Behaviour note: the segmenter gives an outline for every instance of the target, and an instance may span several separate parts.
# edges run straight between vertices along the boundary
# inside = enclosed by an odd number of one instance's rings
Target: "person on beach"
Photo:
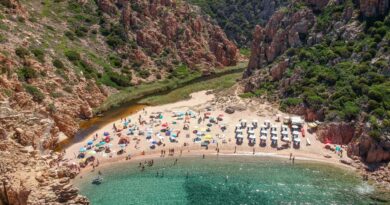
[[[292,159],[292,162],[294,165],[295,161],[295,155]]]
[[[292,153],[290,153],[289,161],[290,160],[292,159]]]
[[[157,170],[156,177],[160,176],[159,175],[159,172]]]
[[[102,175],[102,173],[99,169],[98,174],[101,175]]]
[[[236,149],[237,147],[235,145],[234,149],[234,153],[236,153]]]
[[[203,154],[203,159],[205,159],[205,154]]]
[[[253,155],[255,155],[255,148],[253,148]]]

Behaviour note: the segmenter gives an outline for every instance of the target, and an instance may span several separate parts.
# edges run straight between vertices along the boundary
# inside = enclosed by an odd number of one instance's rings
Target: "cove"
[[[373,194],[373,188],[361,181],[359,177],[352,171],[339,168],[332,165],[305,161],[297,161],[293,166],[288,159],[283,159],[267,157],[237,156],[207,156],[205,160],[198,156],[178,158],[178,164],[174,165],[175,158],[164,159],[160,158],[154,160],[154,166],[147,166],[144,172],[138,166],[139,161],[118,163],[99,168],[103,175],[103,183],[99,185],[91,184],[92,179],[97,176],[97,172],[80,174],[84,176],[75,180],[74,184],[80,188],[81,194],[86,195],[94,205],[125,204],[369,204],[375,202],[370,198]]]

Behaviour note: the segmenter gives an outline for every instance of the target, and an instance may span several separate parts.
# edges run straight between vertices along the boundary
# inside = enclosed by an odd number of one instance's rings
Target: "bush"
[[[122,66],[122,62],[121,58],[118,58],[120,57],[114,55],[110,55],[109,58],[110,64],[117,68]]]
[[[58,59],[54,59],[52,63],[53,63],[53,67],[54,65],[55,67],[60,69],[64,69],[65,67],[62,61]]]
[[[344,118],[347,120],[351,120],[356,118],[360,111],[359,107],[353,102],[349,102],[351,101],[344,103],[344,107],[342,111],[344,115]]]
[[[42,62],[43,64],[44,60],[45,55],[43,50],[36,48],[31,50],[33,51],[32,52],[37,59],[41,62]]]
[[[71,50],[68,51],[67,52],[66,50],[65,55],[68,59],[69,60],[74,63],[81,60],[81,57],[79,53],[75,51]]]
[[[127,87],[131,85],[131,76],[127,76],[127,77],[114,72],[109,72],[108,74],[111,81],[115,83],[117,85],[123,87]]]
[[[182,64],[173,71],[172,75],[177,78],[182,79],[186,77],[190,74],[190,72],[187,66],[183,64]]]
[[[29,67],[24,67],[20,69],[19,68],[18,75],[20,80],[25,81],[29,79],[35,78],[38,77],[38,73],[33,68]]]
[[[45,98],[44,94],[37,88],[31,85],[25,84],[24,83],[24,87],[26,91],[27,92],[32,96],[34,101],[38,102],[42,102]]]
[[[15,54],[21,58],[23,58],[28,55],[29,55],[29,51],[25,48],[21,47],[15,49]]]
[[[141,78],[145,78],[144,79],[149,77],[150,76],[150,72],[147,70],[140,70],[138,73],[138,74]]]
[[[69,31],[66,31],[65,34],[66,37],[71,40],[75,40],[76,38],[73,32]]]

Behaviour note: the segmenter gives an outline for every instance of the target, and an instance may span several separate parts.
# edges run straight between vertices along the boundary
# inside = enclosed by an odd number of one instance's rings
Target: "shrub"
[[[296,106],[302,103],[304,101],[300,98],[287,98],[282,101],[282,105],[284,105],[288,107],[292,106]]]
[[[53,63],[53,67],[54,66],[57,68],[61,69],[65,68],[65,67],[62,61],[58,59],[54,59],[52,63]]]
[[[351,120],[356,118],[359,113],[360,110],[358,106],[353,102],[349,102],[351,101],[344,103],[344,107],[342,111],[344,115],[344,118],[348,120]]]
[[[71,40],[75,40],[76,39],[74,33],[70,31],[66,31],[65,34],[66,37]]]
[[[123,87],[127,87],[131,85],[131,76],[127,76],[127,77],[114,72],[109,72],[108,74],[111,81],[115,83],[117,85]]]
[[[81,57],[79,53],[75,51],[71,50],[65,52],[65,56],[72,62],[74,63],[81,60]]]
[[[38,60],[43,63],[44,61],[44,59],[45,55],[43,50],[36,48],[35,49],[31,49],[33,50],[31,51]]]
[[[150,72],[147,70],[140,70],[138,73],[138,74],[141,78],[145,78],[144,79],[149,77],[150,76]]]
[[[72,87],[70,86],[65,86],[64,88],[64,92],[65,91],[69,93],[72,93],[73,91]]]
[[[24,87],[27,92],[32,96],[34,101],[38,102],[42,102],[45,98],[44,94],[37,88],[34,86],[26,84],[24,84]]]
[[[22,68],[18,70],[18,75],[20,80],[25,81],[29,79],[35,78],[38,77],[38,73],[33,68],[29,67],[22,67]]]
[[[173,71],[172,75],[177,78],[182,79],[186,77],[190,74],[190,72],[187,66],[183,64],[179,66]]]
[[[29,51],[25,48],[21,47],[19,47],[15,49],[15,54],[20,57],[23,58],[28,55],[29,55]]]
[[[114,55],[110,55],[109,58],[110,64],[114,66],[115,67],[120,67],[122,66],[122,62],[121,58],[118,58],[120,57]]]

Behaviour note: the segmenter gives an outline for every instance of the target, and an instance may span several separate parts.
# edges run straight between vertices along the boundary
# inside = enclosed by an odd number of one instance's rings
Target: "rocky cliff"
[[[223,31],[206,17],[201,16],[197,9],[183,2],[170,0],[158,1],[86,0],[34,1],[0,0],[0,161],[0,204],[89,204],[88,200],[78,195],[78,191],[69,184],[69,180],[74,177],[77,170],[63,161],[61,154],[51,152],[59,142],[73,136],[79,128],[79,120],[93,117],[92,109],[99,106],[108,96],[132,85],[169,77],[178,66],[186,66],[191,69],[208,70],[236,64],[237,58],[237,48],[226,36]]]
[[[284,0],[230,0],[188,0],[188,1],[200,7],[204,13],[208,15],[217,22],[220,27],[224,30],[228,37],[230,39],[237,43],[238,46],[242,48],[249,47],[253,39],[252,32],[256,25],[265,25],[266,23],[276,10],[281,7],[287,5],[288,1]]]
[[[248,96],[267,96],[271,99],[279,98],[281,108],[292,113],[303,115],[310,121],[319,120],[324,122],[319,128],[317,133],[321,141],[348,145],[348,153],[352,156],[359,156],[366,163],[388,163],[390,159],[389,113],[390,91],[388,68],[390,61],[389,45],[390,23],[388,1],[370,1],[362,0],[358,2],[346,1],[314,1],[294,2],[285,9],[281,9],[274,14],[265,26],[257,26],[254,32],[254,39],[251,49],[252,53],[248,67],[244,74],[243,83]],[[375,79],[368,76],[376,76]]]

